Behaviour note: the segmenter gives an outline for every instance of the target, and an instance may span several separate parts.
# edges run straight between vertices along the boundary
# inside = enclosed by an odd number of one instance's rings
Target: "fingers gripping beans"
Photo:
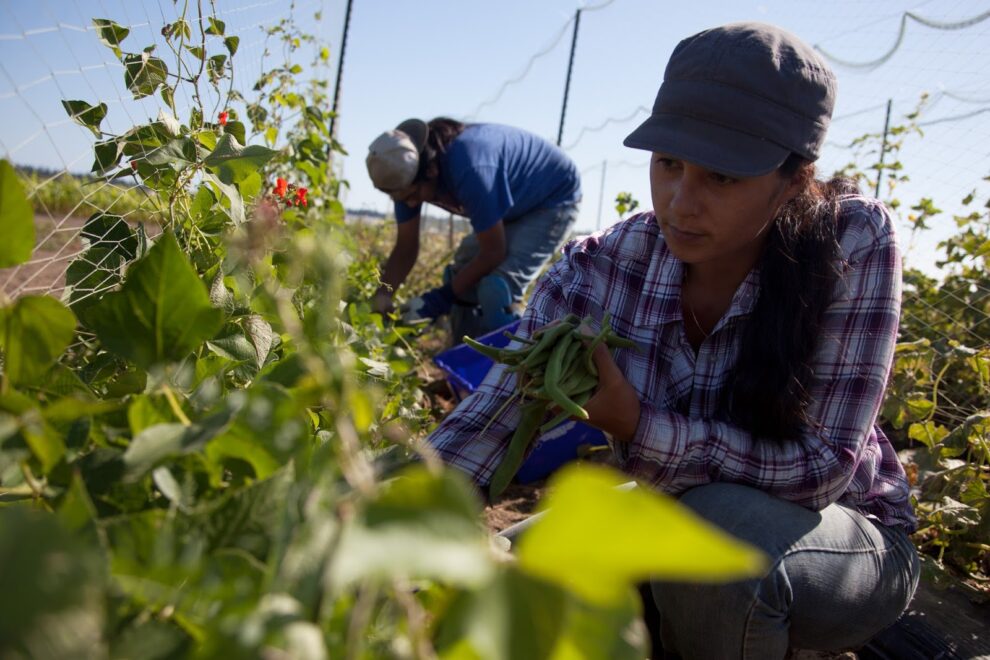
[[[612,332],[607,312],[596,335],[582,333],[582,327],[592,325],[592,316],[582,320],[573,313],[534,332],[532,339],[508,335],[523,345],[516,348],[494,348],[464,336],[464,341],[475,350],[497,362],[507,365],[507,371],[517,374],[517,390],[507,403],[519,398],[522,405],[522,418],[508,445],[505,455],[492,477],[489,488],[489,498],[494,499],[506,488],[521,466],[527,450],[537,435],[548,431],[569,418],[588,419],[588,413],[582,406],[590,399],[598,383],[597,372],[592,355],[597,346],[603,344],[611,348],[637,348],[635,343]],[[556,413],[548,422],[542,423],[549,413]]]

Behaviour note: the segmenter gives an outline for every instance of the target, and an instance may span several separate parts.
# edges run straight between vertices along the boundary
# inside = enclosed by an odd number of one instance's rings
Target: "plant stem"
[[[163,385],[162,391],[166,398],[172,411],[184,426],[192,426],[191,422],[182,409],[172,389],[167,385]]]

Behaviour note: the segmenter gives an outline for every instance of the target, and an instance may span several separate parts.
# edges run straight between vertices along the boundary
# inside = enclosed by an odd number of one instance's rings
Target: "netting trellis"
[[[157,94],[134,100],[125,85],[125,67],[101,41],[95,18],[110,17],[130,32],[128,43],[156,44],[154,55],[167,60],[170,55],[161,29],[177,17],[174,3],[146,2],[53,3],[41,2],[28,6],[0,5],[4,28],[0,32],[0,114],[5,120],[0,136],[1,156],[18,168],[36,213],[36,250],[28,263],[0,271],[0,292],[11,298],[32,293],[62,295],[68,271],[76,260],[89,259],[83,226],[87,218],[99,213],[128,222],[140,232],[155,235],[164,209],[156,208],[156,199],[131,176],[112,180],[100,176],[92,155],[94,138],[73,121],[62,101],[84,99],[91,105],[106,104],[106,116],[101,125],[106,134],[119,134],[151,117],[162,120],[163,105]],[[230,86],[201,85],[202,107],[219,112],[231,88],[250,98],[252,85],[279,55],[267,30],[281,17],[294,13],[305,17],[310,32],[323,42],[332,20],[315,21],[310,18],[325,11],[323,0],[305,0],[288,4],[269,0],[236,4],[210,3],[210,14],[225,23],[227,34],[236,35],[236,64]],[[179,95],[175,99],[176,115],[185,116],[194,104],[189,85],[178,85]],[[86,271],[111,272],[114,265],[103,260],[114,258],[116,251],[110,250],[98,261],[86,264]],[[103,282],[87,281],[87,289],[93,293],[117,283],[108,275]],[[112,224],[102,238],[104,243],[112,239]],[[245,115],[243,102],[238,104],[240,115]]]

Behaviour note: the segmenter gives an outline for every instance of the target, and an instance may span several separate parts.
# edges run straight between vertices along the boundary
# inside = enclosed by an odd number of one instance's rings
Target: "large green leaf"
[[[632,585],[649,578],[704,582],[729,581],[757,575],[765,569],[767,559],[761,552],[731,537],[670,498],[642,488],[620,490],[615,487],[624,481],[614,470],[588,465],[578,465],[563,469],[548,487],[550,494],[545,501],[545,516],[523,535],[519,542],[518,557],[523,570],[566,587],[591,603],[606,606],[622,602]]]
[[[126,478],[132,481],[138,479],[167,458],[192,452],[203,448],[210,439],[223,432],[231,420],[231,412],[225,410],[208,417],[200,423],[189,425],[167,423],[150,426],[141,431],[131,442],[123,457],[126,468]]]
[[[69,116],[77,123],[91,130],[98,139],[102,136],[100,125],[107,113],[108,106],[104,103],[94,106],[82,100],[62,100],[62,104]]]
[[[30,258],[35,244],[35,232],[33,210],[26,196],[22,185],[14,169],[7,160],[0,160],[0,235],[4,236],[0,243],[0,268],[21,264]]]
[[[177,170],[195,163],[198,158],[196,143],[188,137],[178,137],[151,151],[145,156],[144,161],[149,164],[158,167],[167,167]]]
[[[230,133],[225,133],[219,140],[216,147],[204,160],[205,165],[214,170],[222,182],[228,184],[238,184],[260,170],[262,166],[278,153],[274,150],[258,145],[242,146]]]
[[[480,525],[480,507],[478,499],[462,476],[446,469],[440,476],[431,475],[423,466],[414,466],[390,483],[344,531],[328,575],[329,583],[335,590],[359,580],[370,578],[436,578],[454,583],[478,585],[489,579],[494,570],[489,556],[488,541]]]
[[[48,296],[23,296],[8,308],[0,309],[0,346],[4,352],[6,377],[15,385],[34,382],[47,371],[72,341],[76,325],[76,319],[72,312],[56,299]]]
[[[125,55],[121,60],[125,67],[125,84],[135,99],[140,99],[154,94],[159,87],[167,84],[168,74],[167,66],[163,60],[153,56],[147,50],[139,53]]]
[[[206,288],[180,249],[173,235],[165,232],[144,258],[133,263],[121,291],[107,294],[96,304],[82,312],[84,320],[94,331],[107,348],[144,368],[161,362],[180,360],[214,335],[223,324],[223,313],[211,306]]]

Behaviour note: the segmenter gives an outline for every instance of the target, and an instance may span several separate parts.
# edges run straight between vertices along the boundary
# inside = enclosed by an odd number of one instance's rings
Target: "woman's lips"
[[[676,240],[683,241],[698,241],[705,236],[701,233],[688,231],[680,229],[668,223],[666,227],[667,232]]]

